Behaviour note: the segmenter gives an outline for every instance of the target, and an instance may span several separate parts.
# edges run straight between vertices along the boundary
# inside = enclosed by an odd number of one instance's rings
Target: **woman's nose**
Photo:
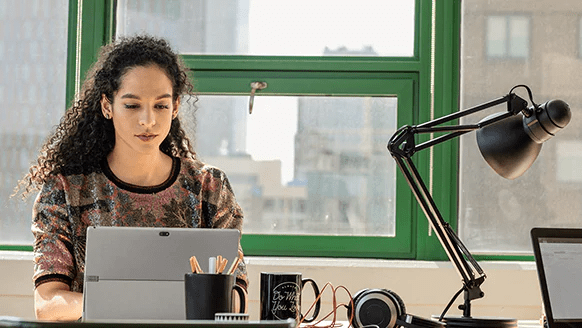
[[[153,108],[148,108],[143,111],[141,116],[140,117],[140,125],[148,127],[154,126],[156,124],[155,113]]]

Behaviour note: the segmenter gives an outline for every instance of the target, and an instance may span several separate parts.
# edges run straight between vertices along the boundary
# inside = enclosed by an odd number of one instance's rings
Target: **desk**
[[[262,328],[295,328],[295,320],[281,321],[226,321],[198,320],[154,321],[150,320],[144,321],[135,320],[127,321],[101,321],[79,322],[54,322],[27,320],[11,317],[0,317],[0,327],[37,328],[78,328],[146,328],[184,328],[188,327],[197,328],[249,328],[253,327]]]
[[[518,328],[542,328],[542,327],[539,320],[519,320],[518,323]]]
[[[59,327],[70,328],[74,328],[78,327],[83,328],[111,328],[115,327],[128,328],[184,328],[188,327],[205,328],[248,328],[252,327],[263,328],[295,328],[295,321],[252,321],[230,322],[202,321],[193,320],[187,321],[142,321],[122,322],[124,321],[109,322],[104,321],[88,322],[47,322],[24,320],[18,318],[8,317],[0,317],[0,327],[38,328],[54,328]],[[542,328],[538,320],[518,320],[518,328]],[[341,322],[343,328],[348,328],[347,322]]]

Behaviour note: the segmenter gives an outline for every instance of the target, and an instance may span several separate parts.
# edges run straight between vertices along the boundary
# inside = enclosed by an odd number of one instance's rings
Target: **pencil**
[[[191,266],[193,269],[193,273],[203,273],[203,272],[196,258],[196,256],[192,256],[190,259]]]
[[[226,267],[228,260],[224,258],[221,257],[221,264],[220,262],[218,273],[223,273]]]
[[[216,260],[216,273],[220,274],[221,273],[222,261],[223,257],[221,255],[217,255]]]
[[[196,261],[194,257],[193,256],[189,258],[191,269],[193,273],[196,273],[196,266],[195,261]]]
[[[233,274],[236,269],[238,265],[242,260],[243,259],[243,255],[241,251],[239,249],[238,254],[238,256],[232,264],[231,266],[227,272],[227,274]]]

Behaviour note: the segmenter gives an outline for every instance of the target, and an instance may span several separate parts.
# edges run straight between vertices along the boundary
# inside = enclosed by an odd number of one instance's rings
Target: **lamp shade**
[[[524,116],[521,111],[518,115],[497,121],[478,130],[476,134],[478,146],[484,159],[493,169],[496,173],[508,179],[514,179],[522,175],[533,163],[540,152],[542,143],[548,140],[568,124],[571,118],[571,112],[568,104],[560,100],[551,100],[541,105],[533,107],[528,110],[530,115]],[[481,122],[489,120],[494,117],[503,115],[506,113],[496,113],[485,118]]]
[[[542,144],[534,142],[524,129],[523,119],[523,115],[520,113],[477,130],[476,134],[478,147],[484,159],[495,172],[505,178],[510,179],[514,179],[522,175],[533,163],[537,157],[541,149]],[[486,120],[494,116],[503,114],[505,113],[498,113],[483,119]]]

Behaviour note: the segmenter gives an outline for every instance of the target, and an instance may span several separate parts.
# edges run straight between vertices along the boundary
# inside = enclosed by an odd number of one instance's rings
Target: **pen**
[[[210,257],[209,260],[209,265],[208,272],[210,273],[214,273],[218,272],[216,271],[217,265],[216,267],[217,258],[215,257]]]

